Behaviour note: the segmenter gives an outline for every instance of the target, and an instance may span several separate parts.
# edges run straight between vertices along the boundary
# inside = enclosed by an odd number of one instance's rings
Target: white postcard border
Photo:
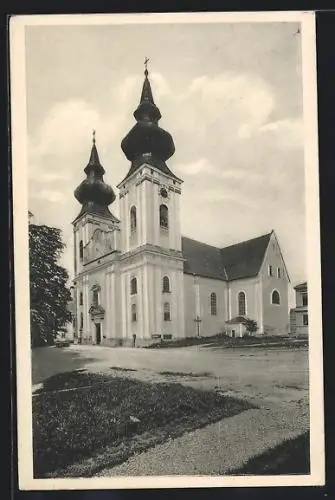
[[[315,16],[313,12],[215,13],[116,14],[12,16],[10,24],[10,48],[12,143],[12,160],[14,231],[14,258],[16,345],[18,450],[19,489],[24,490],[57,490],[157,488],[256,486],[294,486],[323,485],[325,480],[324,445],[322,327],[321,290],[321,278],[318,161],[315,27]],[[311,471],[311,475],[291,476],[193,476],[114,478],[52,479],[34,479],[32,457],[32,398],[30,342],[28,232],[27,224],[28,194],[25,70],[25,49],[24,30],[26,25],[89,25],[163,23],[211,23],[216,22],[301,22],[303,72],[305,141],[306,225],[306,239],[309,297],[309,319],[310,331],[319,333],[310,336],[309,360],[310,364]]]

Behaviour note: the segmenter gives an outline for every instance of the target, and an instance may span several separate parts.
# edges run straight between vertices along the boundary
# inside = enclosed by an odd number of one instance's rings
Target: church
[[[170,170],[166,162],[176,152],[171,134],[159,126],[161,114],[154,100],[147,67],[139,104],[134,112],[135,124],[121,142],[121,148],[130,165],[127,173],[117,186],[119,193],[120,221],[109,208],[116,199],[114,191],[103,179],[105,171],[100,161],[94,136],[89,162],[84,170],[86,177],[73,193],[81,206],[80,212],[73,222],[74,246],[74,269],[75,337],[78,342],[113,346],[150,344],[155,341],[200,336],[211,336],[221,332],[234,336],[242,336],[246,333],[245,318],[257,321],[257,334],[280,335],[289,333],[289,318],[288,295],[289,277],[275,231],[250,240],[220,248],[182,236],[180,224],[181,199],[183,181]]]

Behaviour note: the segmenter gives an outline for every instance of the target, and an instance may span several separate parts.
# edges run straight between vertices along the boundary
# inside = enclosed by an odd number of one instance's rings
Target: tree
[[[47,343],[52,344],[54,339],[58,332],[67,322],[71,320],[71,315],[67,308],[68,303],[71,299],[70,291],[66,285],[69,276],[65,268],[59,265],[58,261],[63,252],[65,245],[62,240],[60,229],[43,225],[38,225],[30,223],[29,228],[30,280],[30,309],[31,331],[31,340],[32,346],[43,345]]]
[[[252,319],[246,318],[244,322],[243,322],[249,335],[253,335],[252,334],[257,332],[258,328],[257,322],[256,321]]]

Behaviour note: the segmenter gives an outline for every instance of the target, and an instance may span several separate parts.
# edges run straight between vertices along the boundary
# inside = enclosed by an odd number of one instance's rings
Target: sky
[[[132,113],[138,105],[143,81],[144,57],[150,57],[148,68],[155,101],[163,115],[159,125],[171,133],[177,150],[168,163],[169,168],[183,180],[181,200],[181,227],[183,235],[217,246],[225,246],[275,230],[286,262],[292,285],[306,279],[305,248],[304,165],[301,57],[301,40],[295,23],[249,23],[77,26],[28,26],[25,31],[29,193],[29,209],[34,215],[35,223],[52,225],[62,229],[66,248],[62,261],[73,277],[73,259],[72,222],[81,209],[72,192],[85,177],[83,170],[88,162],[92,141],[92,130],[96,129],[96,142],[101,162],[106,171],[104,180],[114,188],[123,179],[130,166],[120,147],[121,141],[135,123]],[[109,208],[118,217],[117,199]]]

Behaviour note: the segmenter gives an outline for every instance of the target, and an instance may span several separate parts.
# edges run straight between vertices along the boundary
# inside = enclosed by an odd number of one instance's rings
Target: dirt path
[[[96,475],[100,476],[195,475],[224,475],[244,465],[248,460],[281,443],[283,439],[294,438],[308,428],[308,413],[301,407],[297,405],[284,409],[253,409],[192,432],[158,446],[131,458],[122,464],[111,469],[106,468]]]

